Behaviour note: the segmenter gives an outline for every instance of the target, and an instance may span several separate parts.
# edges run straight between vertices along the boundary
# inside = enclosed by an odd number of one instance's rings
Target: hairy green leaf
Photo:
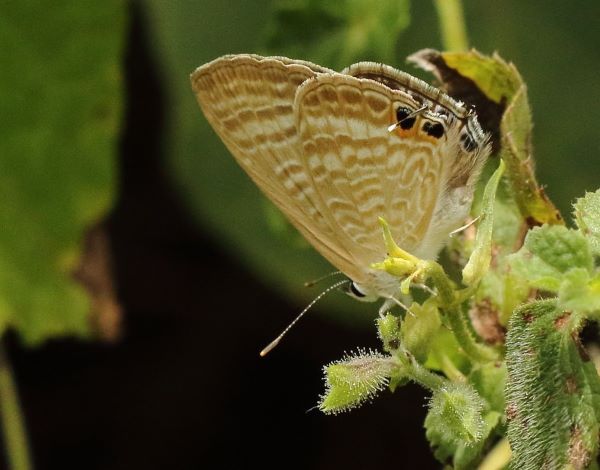
[[[85,335],[89,333],[90,302],[83,287],[74,281],[73,273],[80,261],[84,234],[106,214],[112,202],[115,183],[115,155],[121,111],[121,68],[126,6],[122,1],[78,2],[59,0],[44,8],[34,2],[15,3],[12,8],[4,8],[0,20],[2,71],[0,75],[1,102],[0,125],[0,200],[0,331],[7,326],[15,326],[27,343],[37,343],[51,336],[67,334]]]
[[[574,213],[577,224],[580,229],[587,238],[593,251],[596,256],[600,256],[600,189],[595,192],[586,194],[583,198],[579,198],[574,205]]]
[[[448,382],[448,385],[436,390],[431,398],[430,409],[426,421],[426,427],[435,429],[443,436],[442,440],[454,444],[478,442],[481,438],[483,431],[482,411],[485,405],[478,393],[469,384],[457,382],[457,383]]]
[[[481,440],[477,443],[469,445],[467,444],[462,444],[456,448],[453,459],[453,465],[455,470],[469,470],[475,468],[475,464],[481,461],[484,454],[484,449],[492,436],[497,433],[495,431],[501,422],[502,413],[495,411],[491,411],[484,414],[483,418],[484,426]]]
[[[595,459],[598,449],[599,416],[598,399],[600,392],[600,381],[594,366],[583,350],[578,338],[578,333],[583,324],[582,317],[558,307],[555,299],[531,303],[520,308],[511,319],[507,343],[507,361],[508,377],[506,389],[507,400],[508,436],[513,453],[511,468],[522,470],[536,470],[542,468],[563,468],[567,465],[577,468],[583,468]]]
[[[579,231],[571,230],[561,226],[544,226],[532,229],[527,236],[523,247],[517,254],[510,256],[510,265],[515,273],[529,282],[532,286],[554,292],[558,292],[565,273],[574,268],[580,268],[590,272],[593,266],[593,260],[587,241]]]
[[[425,421],[426,435],[438,459],[444,461],[453,455],[462,447],[479,445],[486,436],[487,427],[482,414],[486,404],[470,384],[457,382],[456,384],[449,381],[447,385],[434,392],[430,404],[430,409]]]
[[[426,420],[427,436],[434,450],[436,458],[442,462],[451,461],[456,470],[465,470],[474,468],[476,463],[482,459],[484,448],[493,435],[497,434],[496,430],[500,424],[504,410],[504,400],[503,391],[506,375],[506,368],[500,363],[496,364],[488,363],[477,367],[469,376],[469,381],[474,387],[476,391],[470,390],[470,386],[456,385],[456,387],[467,391],[462,396],[473,403],[475,407],[471,411],[478,409],[482,418],[482,422],[474,422],[470,425],[479,431],[479,437],[476,441],[457,439],[460,434],[448,426],[456,423],[454,417],[443,417],[443,424],[436,420],[439,418],[430,412]]]

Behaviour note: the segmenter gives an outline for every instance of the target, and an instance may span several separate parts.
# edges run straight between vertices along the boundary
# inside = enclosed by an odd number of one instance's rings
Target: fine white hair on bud
[[[325,366],[324,370],[326,390],[322,396],[318,406],[320,410],[327,414],[337,414],[358,407],[375,396],[380,391],[388,385],[390,376],[395,366],[395,360],[390,356],[386,356],[372,350],[358,349],[355,353],[345,354],[341,360],[335,361]]]
[[[462,443],[473,444],[478,442],[483,438],[484,422],[481,414],[485,405],[482,399],[476,391],[470,384],[462,383],[449,383],[434,392],[430,402],[430,409],[425,423],[428,430],[435,429],[440,441],[449,445],[458,445]]]

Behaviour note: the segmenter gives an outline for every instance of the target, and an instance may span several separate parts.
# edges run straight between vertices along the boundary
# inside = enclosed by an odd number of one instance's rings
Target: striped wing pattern
[[[382,259],[386,254],[377,217],[384,217],[389,223],[397,243],[405,249],[416,254],[432,256],[436,253],[419,253],[419,246],[429,227],[441,187],[443,164],[442,153],[444,149],[435,143],[416,138],[408,139],[387,129],[395,120],[395,109],[399,106],[416,106],[411,98],[400,92],[395,92],[371,80],[363,80],[340,74],[318,76],[302,84],[296,96],[295,106],[298,130],[303,148],[304,163],[313,179],[315,189],[321,198],[331,225],[335,227],[341,242],[348,246],[348,250],[363,257],[356,261],[364,266]]]
[[[213,128],[242,167],[260,188],[282,211],[303,235],[324,257],[350,277],[358,282],[365,279],[364,269],[355,263],[355,258],[338,242],[338,236],[328,222],[310,177],[304,166],[297,133],[293,108],[295,95],[299,86],[305,81],[319,74],[334,72],[306,62],[290,61],[283,58],[266,58],[250,55],[224,56],[199,68],[192,74],[192,86],[202,110]]]
[[[466,153],[459,142],[470,122],[467,118],[458,119],[456,115],[466,111],[448,97],[436,90],[432,98],[437,104],[424,107],[417,96],[401,86],[385,86],[398,78],[394,73],[370,63],[356,64],[348,69],[352,74],[334,72],[311,63],[278,57],[266,58],[253,55],[233,55],[222,57],[200,67],[192,75],[192,85],[198,101],[209,122],[242,167],[262,190],[282,211],[311,244],[330,262],[358,284],[371,284],[371,291],[377,291],[376,279],[369,267],[371,263],[382,260],[386,254],[378,221],[380,216],[387,220],[397,243],[409,252],[424,258],[434,258],[448,232],[459,225],[468,213],[474,182],[487,154],[486,149]],[[398,108],[416,111],[412,126],[389,131],[387,127],[396,122]],[[424,130],[433,123],[443,124],[445,133],[433,137]],[[351,75],[365,70],[383,82]],[[398,80],[409,80],[418,80],[403,73]],[[450,113],[437,111],[455,106]]]

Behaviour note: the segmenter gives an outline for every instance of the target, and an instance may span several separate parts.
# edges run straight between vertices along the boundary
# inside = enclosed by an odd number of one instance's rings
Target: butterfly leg
[[[379,315],[382,319],[385,315],[388,310],[394,305],[395,305],[395,302],[389,298],[387,298],[380,307],[379,310]]]
[[[391,296],[384,301],[379,310],[379,314],[382,318],[386,312],[394,305],[398,305],[408,313],[414,316],[415,315],[406,305],[396,298]]]
[[[434,296],[437,296],[437,292],[435,291],[425,284],[419,283],[412,283],[412,286],[416,288],[418,288]]]

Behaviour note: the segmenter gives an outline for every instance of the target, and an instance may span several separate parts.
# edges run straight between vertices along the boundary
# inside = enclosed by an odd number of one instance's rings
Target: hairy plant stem
[[[406,375],[410,379],[433,392],[439,389],[443,386],[446,379],[441,376],[430,371],[418,362],[410,352],[403,348],[397,356],[403,367],[403,371]]]
[[[437,10],[442,38],[443,49],[447,51],[464,51],[468,49],[468,42],[461,0],[433,0]]]
[[[436,287],[440,301],[439,306],[445,316],[446,321],[464,352],[472,359],[477,362],[490,362],[500,359],[500,353],[495,349],[478,342],[471,331],[468,324],[469,320],[461,307],[462,302],[471,297],[475,291],[471,287],[457,291],[439,263],[432,261],[425,262],[424,271],[427,277],[431,279]]]
[[[4,436],[5,446],[8,466],[12,470],[31,470],[32,466],[23,416],[20,405],[16,386],[11,366],[5,350],[3,340],[0,340],[0,417],[2,421],[2,429]]]

